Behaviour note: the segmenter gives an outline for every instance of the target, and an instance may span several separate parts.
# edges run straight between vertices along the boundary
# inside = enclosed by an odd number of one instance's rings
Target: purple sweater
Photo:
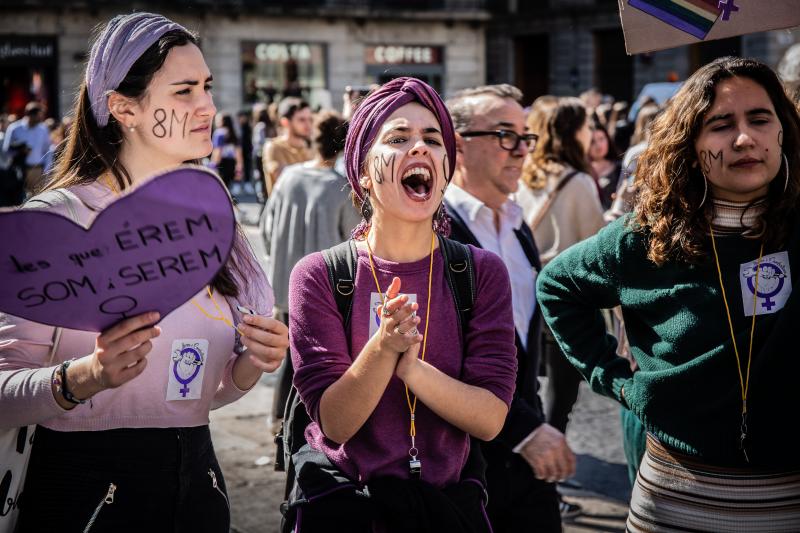
[[[289,292],[290,338],[295,384],[313,420],[306,430],[306,438],[312,447],[320,450],[351,479],[363,484],[380,475],[408,478],[409,416],[403,383],[394,375],[376,408],[353,438],[341,445],[326,438],[319,427],[319,406],[324,391],[346,371],[368,341],[370,320],[377,320],[371,308],[371,295],[377,292],[366,253],[359,251],[355,288],[349,331],[345,331],[334,298],[322,253],[311,254],[299,262],[291,274]],[[432,319],[428,332],[426,360],[441,371],[466,383],[486,389],[509,405],[513,395],[517,368],[509,275],[502,261],[493,253],[470,246],[475,262],[476,298],[464,347],[460,339],[456,307],[443,272],[443,259],[438,248],[434,253],[431,310]],[[416,414],[417,444],[423,464],[422,478],[439,487],[458,481],[469,451],[468,434],[445,421],[418,401]],[[402,279],[401,293],[418,296],[421,333],[425,330],[429,257],[412,263],[394,263],[374,257],[377,275],[382,291],[387,289],[394,275]]]

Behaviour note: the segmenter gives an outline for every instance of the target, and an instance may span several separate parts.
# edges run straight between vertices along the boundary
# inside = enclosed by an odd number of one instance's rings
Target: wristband
[[[60,365],[53,376],[53,383],[57,390],[67,402],[78,405],[86,403],[88,401],[76,398],[68,389],[66,376],[66,372],[72,361],[73,360],[67,360]]]

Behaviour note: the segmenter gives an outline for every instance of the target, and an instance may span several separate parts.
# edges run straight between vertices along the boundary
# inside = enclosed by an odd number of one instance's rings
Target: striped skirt
[[[653,437],[648,434],[646,451],[633,489],[626,531],[631,533],[714,532],[760,533],[800,532],[800,472],[788,473],[760,473],[749,470],[713,467],[699,463],[694,459],[666,449]]]

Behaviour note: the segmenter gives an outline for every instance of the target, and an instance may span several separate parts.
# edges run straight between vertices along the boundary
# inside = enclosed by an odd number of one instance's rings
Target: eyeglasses
[[[509,130],[494,130],[492,131],[473,131],[459,132],[462,137],[466,138],[486,136],[493,136],[497,137],[501,148],[507,151],[512,151],[516,150],[521,142],[527,143],[527,151],[531,152],[535,149],[538,139],[538,135],[531,133],[521,135]]]

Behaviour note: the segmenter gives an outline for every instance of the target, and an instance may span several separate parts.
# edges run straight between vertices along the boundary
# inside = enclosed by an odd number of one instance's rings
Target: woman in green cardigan
[[[798,225],[798,198],[800,194],[800,118],[772,69],[754,60],[728,57],[713,61],[691,76],[652,127],[650,144],[639,160],[640,195],[634,212],[559,255],[540,274],[537,292],[545,318],[565,354],[596,391],[620,401],[640,418],[648,430],[647,450],[634,487],[627,527],[629,531],[724,531],[772,532],[800,530],[800,455],[794,436],[800,397],[800,352],[797,337],[800,302],[792,293],[792,270],[800,269],[800,229]],[[607,334],[600,310],[621,305],[632,352],[640,369],[633,374],[627,360],[616,356],[616,339]]]

